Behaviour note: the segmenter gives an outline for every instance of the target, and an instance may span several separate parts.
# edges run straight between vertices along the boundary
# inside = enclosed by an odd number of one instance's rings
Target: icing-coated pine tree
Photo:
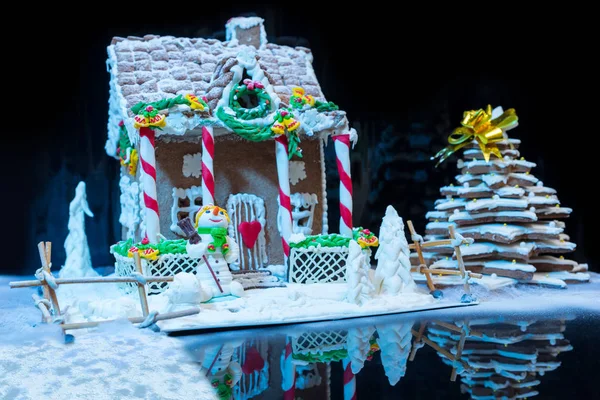
[[[98,273],[94,270],[92,266],[89,247],[85,230],[85,215],[93,218],[93,214],[90,210],[87,201],[86,190],[86,186],[84,182],[80,182],[76,188],[76,193],[74,199],[70,202],[68,227],[69,233],[64,244],[66,255],[65,263],[59,272],[59,278],[93,277],[98,276]]]
[[[439,152],[436,158],[441,156],[441,162],[456,151],[462,151],[462,157],[457,163],[460,173],[453,184],[441,188],[440,192],[443,197],[435,202],[435,210],[427,213],[426,239],[448,238],[448,226],[452,223],[463,237],[475,239],[475,244],[461,246],[462,255],[467,269],[480,273],[514,278],[522,282],[540,284],[555,287],[565,287],[568,282],[589,281],[589,275],[579,271],[587,271],[587,266],[565,258],[563,254],[574,251],[576,246],[565,233],[565,223],[561,221],[569,216],[573,209],[562,206],[555,190],[546,186],[530,172],[537,165],[526,160],[519,153],[520,140],[507,138],[506,130],[516,127],[517,117],[513,109],[504,112],[500,107],[493,110],[488,106],[487,110],[470,111],[465,113],[461,127],[456,129],[449,138],[451,145]],[[435,268],[458,268],[452,247],[424,248],[425,260]],[[418,265],[418,259],[411,257],[412,265]]]

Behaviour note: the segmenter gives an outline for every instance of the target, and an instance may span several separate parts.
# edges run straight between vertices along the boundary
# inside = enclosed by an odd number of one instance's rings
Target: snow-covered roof
[[[241,45],[235,40],[222,42],[215,39],[189,38],[178,38],[171,36],[147,35],[143,37],[114,38],[108,49],[108,67],[115,77],[115,95],[124,100],[123,107],[131,116],[130,108],[139,102],[151,102],[181,94],[193,93],[197,96],[206,95],[214,107],[226,83],[224,79],[218,79],[226,74],[236,62],[236,57],[241,51],[251,46]],[[312,52],[306,47],[292,47],[268,43],[262,48],[253,50],[260,65],[276,93],[286,105],[289,101],[292,86],[302,86],[307,94],[312,95],[321,100],[325,100],[312,66]]]
[[[310,49],[303,47],[292,47],[268,43],[262,19],[257,17],[240,17],[230,19],[227,24],[227,41],[199,38],[179,38],[172,36],[147,35],[142,37],[114,37],[108,49],[107,69],[111,76],[110,83],[108,134],[106,150],[109,155],[115,155],[119,134],[119,123],[124,120],[130,139],[135,143],[137,134],[132,126],[132,107],[140,102],[149,103],[182,95],[192,94],[198,97],[205,97],[212,115],[206,110],[193,110],[185,105],[178,106],[169,118],[177,120],[170,124],[176,131],[164,130],[159,134],[181,134],[203,123],[219,123],[213,115],[221,98],[227,94],[234,72],[249,65],[255,65],[263,77],[263,81],[275,104],[285,106],[289,105],[293,87],[302,87],[306,95],[310,95],[319,101],[326,102],[312,67],[313,58]],[[307,112],[301,117],[302,131],[309,135],[319,131],[347,129],[347,120],[342,110],[319,112]]]

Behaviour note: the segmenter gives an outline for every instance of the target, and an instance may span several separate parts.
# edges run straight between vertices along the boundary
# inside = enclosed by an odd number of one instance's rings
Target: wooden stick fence
[[[484,275],[466,270],[459,245],[468,244],[473,240],[468,240],[464,239],[456,246],[456,240],[458,236],[453,225],[449,225],[449,233],[450,239],[437,240],[424,242],[421,236],[417,234],[412,222],[410,219],[407,223],[413,243],[409,245],[409,249],[413,249],[416,251],[419,261],[418,271],[426,276],[427,286],[433,294],[436,289],[431,276],[432,274],[461,276],[463,280],[463,284],[465,292],[468,297],[463,296],[468,303],[472,300],[469,279],[472,278],[481,279]],[[453,246],[457,261],[458,267],[458,271],[454,270],[439,268],[431,268],[426,264],[422,249],[424,248],[440,246],[446,246],[449,245]]]
[[[101,324],[116,321],[110,320],[63,324],[61,312],[55,288],[64,284],[123,283],[137,283],[143,317],[127,318],[132,323],[146,324],[148,318],[152,314],[152,322],[194,315],[200,312],[200,308],[192,308],[185,310],[159,314],[150,312],[144,283],[151,282],[170,282],[174,281],[174,276],[144,276],[140,258],[138,253],[134,253],[134,257],[137,273],[136,277],[94,277],[72,278],[55,278],[51,272],[51,242],[40,242],[38,246],[42,267],[36,274],[36,280],[18,281],[9,283],[10,288],[42,287],[44,297],[40,298],[36,293],[32,295],[35,305],[41,312],[43,322],[50,323],[54,320],[60,323],[63,333],[67,330],[96,327]]]

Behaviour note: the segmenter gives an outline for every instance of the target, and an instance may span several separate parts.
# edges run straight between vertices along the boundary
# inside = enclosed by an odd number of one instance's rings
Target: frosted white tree
[[[370,340],[375,330],[375,326],[365,326],[361,327],[357,327],[348,329],[347,342],[348,356],[351,362],[352,374],[358,374],[363,367],[370,350]]]
[[[65,263],[59,272],[59,277],[63,278],[82,277],[89,277],[98,276],[97,272],[93,270],[89,248],[85,231],[85,214],[93,218],[93,214],[90,210],[87,201],[86,190],[86,186],[84,182],[80,182],[76,188],[75,195],[69,206],[69,215],[68,228],[69,232],[64,244],[66,255]]]
[[[380,354],[385,373],[391,385],[394,386],[405,374],[406,370],[406,366],[411,349],[412,336],[411,331],[413,324],[412,322],[404,323],[388,324],[380,326],[376,326],[378,337],[377,342],[380,348]]]
[[[368,275],[368,269],[367,256],[362,250],[361,246],[355,241],[351,240],[349,244],[349,252],[346,264],[346,270],[347,292],[346,297],[347,301],[356,304],[361,305],[370,299],[374,290],[373,286]]]
[[[384,293],[394,295],[404,291],[410,291],[414,290],[416,286],[410,272],[411,266],[409,257],[410,253],[409,246],[405,236],[403,220],[392,206],[388,206],[380,228],[379,239],[379,247],[374,257],[378,261],[374,278],[374,286],[377,293]]]

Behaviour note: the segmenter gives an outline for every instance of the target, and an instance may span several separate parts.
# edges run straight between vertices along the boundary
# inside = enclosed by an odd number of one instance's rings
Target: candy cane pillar
[[[213,168],[214,150],[214,141],[213,126],[203,126],[202,129],[202,199],[203,205],[211,204],[215,204],[214,195],[215,197],[215,184]]]
[[[157,243],[160,231],[159,222],[159,212],[157,199],[156,178],[155,138],[155,134],[154,130],[148,127],[142,127],[139,129],[140,139],[140,160],[142,168],[141,181],[143,186],[144,194],[146,235],[150,243]]]
[[[357,400],[356,389],[356,378],[351,369],[351,363],[349,359],[346,358],[342,360],[343,369],[344,367],[343,380],[344,400]]]
[[[282,388],[284,391],[283,400],[294,400],[295,396],[296,375],[295,366],[292,362],[292,349],[291,340],[288,336],[286,339],[286,346],[281,358],[280,368],[282,375]]]
[[[340,224],[339,231],[342,236],[352,237],[352,184],[350,166],[350,134],[341,134],[332,137],[334,142],[338,172],[340,179],[340,189],[339,193],[340,201]]]
[[[290,195],[289,166],[288,151],[288,138],[284,135],[280,135],[275,139],[276,145],[276,159],[279,188],[279,204],[278,220],[286,264],[290,253],[289,239],[292,233],[292,217]]]

